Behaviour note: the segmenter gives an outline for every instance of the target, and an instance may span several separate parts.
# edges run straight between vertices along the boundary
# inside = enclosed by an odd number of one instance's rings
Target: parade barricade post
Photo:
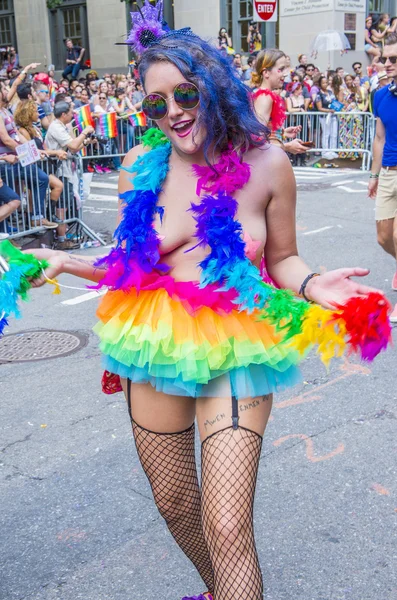
[[[94,141],[86,146],[85,150],[82,154],[83,161],[97,160],[108,161],[108,159],[117,157],[121,160],[129,150],[141,143],[141,137],[148,127],[152,126],[150,122],[144,117],[143,113],[137,113],[133,114],[128,114],[121,117],[116,117],[116,131],[113,130],[113,126],[107,123],[101,123],[94,135]]]
[[[57,202],[52,202],[50,186],[46,191],[44,207],[40,212],[40,179],[37,168],[48,174],[57,176],[58,168],[61,162],[50,158],[38,161],[25,167],[18,164],[13,168],[0,159],[0,170],[3,164],[3,183],[15,191],[21,199],[20,208],[0,223],[0,238],[5,234],[11,239],[45,232],[46,228],[40,219],[40,215],[50,221],[61,211],[63,223],[77,226],[79,233],[78,238],[85,237],[105,245],[105,241],[90,228],[84,220],[84,203],[87,198],[87,191],[89,186],[85,186],[85,178],[89,175],[87,167],[90,162],[113,163],[114,168],[120,166],[123,158],[128,151],[139,143],[144,132],[149,125],[143,113],[129,114],[122,117],[110,114],[112,121],[107,118],[108,112],[100,122],[99,132],[93,135],[92,141],[77,154],[69,153],[73,163],[73,181],[62,177],[63,187],[62,195]],[[86,115],[83,115],[80,124],[80,129],[84,128]]]
[[[58,178],[58,167],[61,161],[55,160],[50,158],[41,160],[33,164],[23,167],[18,162],[13,168],[4,161],[0,161],[3,184],[8,186],[17,193],[21,202],[20,208],[6,219],[0,223],[0,239],[6,233],[10,239],[42,233],[47,230],[42,221],[42,217],[52,222],[57,219],[68,225],[76,225],[82,235],[101,244],[106,244],[84,221],[83,216],[84,197],[83,180],[83,166],[82,157],[78,155],[71,155],[73,162],[74,180],[61,177],[63,188],[60,198],[55,201],[51,199],[51,189],[49,184],[46,188],[44,201],[40,200],[43,194],[39,188],[47,176],[53,175]]]
[[[302,126],[298,137],[305,142],[312,142],[313,146],[306,150],[310,153],[321,154],[326,158],[328,153],[336,153],[339,157],[354,160],[362,158],[361,170],[367,171],[371,168],[373,139],[375,134],[376,121],[374,116],[370,113],[356,112],[340,112],[333,113],[313,112],[306,112],[288,113],[285,126]]]

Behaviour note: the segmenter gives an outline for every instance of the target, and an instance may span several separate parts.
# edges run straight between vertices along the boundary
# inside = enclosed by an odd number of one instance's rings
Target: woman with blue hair
[[[143,144],[132,149],[125,158],[119,182],[120,210],[116,248],[94,264],[85,258],[39,250],[34,253],[51,261],[46,278],[66,271],[110,288],[98,308],[99,323],[96,327],[108,372],[119,376],[126,397],[138,454],[152,488],[155,502],[176,542],[197,568],[208,591],[190,600],[262,600],[263,586],[253,531],[253,502],[263,435],[270,415],[273,392],[299,382],[298,353],[290,344],[298,337],[301,348],[308,303],[262,282],[259,269],[263,253],[270,275],[280,288],[288,288],[330,310],[315,309],[330,316],[335,303],[342,304],[353,296],[366,296],[371,290],[350,280],[351,276],[367,275],[367,269],[341,269],[317,276],[298,256],[295,234],[295,180],[286,152],[267,143],[268,130],[255,116],[247,88],[238,80],[229,61],[221,52],[187,30],[165,31],[161,19],[162,11],[146,2],[140,13],[134,13],[134,26],[128,41],[140,54],[139,72],[144,87],[143,112],[159,126],[145,134]],[[200,489],[195,462],[195,419],[202,443],[202,480]],[[326,326],[314,328],[323,336]],[[338,325],[332,321],[333,339]]]

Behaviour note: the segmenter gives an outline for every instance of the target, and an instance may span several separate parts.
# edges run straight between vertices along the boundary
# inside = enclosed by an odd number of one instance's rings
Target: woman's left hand
[[[382,291],[359,283],[350,279],[350,277],[363,277],[368,275],[370,271],[367,269],[356,267],[358,268],[343,268],[330,271],[317,277],[312,278],[308,283],[306,287],[305,293],[308,298],[327,309],[335,310],[335,305],[344,305],[350,298],[360,296],[366,296],[371,293],[375,292],[383,294]]]
[[[300,125],[298,126],[293,126],[285,128],[283,134],[284,132],[284,136],[289,139],[293,139],[299,134],[302,129],[302,126]]]

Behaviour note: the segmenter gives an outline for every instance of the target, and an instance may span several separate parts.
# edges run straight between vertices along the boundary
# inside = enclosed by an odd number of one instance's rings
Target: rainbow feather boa
[[[232,194],[246,184],[250,176],[250,168],[235,151],[229,150],[214,167],[193,166],[197,179],[197,194],[206,193],[199,203],[191,206],[196,224],[197,245],[209,248],[209,253],[199,264],[201,270],[200,287],[230,293],[229,300],[241,310],[259,312],[260,318],[268,319],[292,346],[303,355],[313,344],[318,346],[318,353],[326,365],[333,356],[341,356],[347,348],[348,353],[357,353],[362,359],[370,361],[391,342],[391,330],[388,318],[390,305],[384,296],[374,292],[366,297],[353,297],[343,306],[338,306],[332,311],[305,302],[289,290],[280,290],[264,282],[257,267],[246,257],[241,225],[236,218],[238,205]],[[171,146],[167,138],[157,130],[149,130],[143,137],[143,144],[153,149],[137,160],[127,171],[134,173],[134,190],[124,193],[121,197],[124,202],[123,219],[116,232],[117,248],[96,264],[108,266],[107,273],[97,287],[107,286],[114,290],[129,290],[133,287],[139,290],[152,270],[164,272],[169,268],[160,262],[160,239],[153,227],[153,219],[156,212],[162,217],[164,208],[156,204],[167,174]]]
[[[2,335],[6,326],[8,325],[8,318],[13,315],[18,319],[21,315],[19,304],[20,299],[24,301],[28,300],[28,292],[32,286],[30,281],[41,276],[43,270],[49,266],[48,262],[43,260],[38,260],[34,255],[22,253],[19,249],[15,248],[7,239],[0,243],[0,255],[7,263],[7,270],[1,269],[0,282],[0,335]],[[55,286],[54,293],[61,293],[55,279],[51,281]]]

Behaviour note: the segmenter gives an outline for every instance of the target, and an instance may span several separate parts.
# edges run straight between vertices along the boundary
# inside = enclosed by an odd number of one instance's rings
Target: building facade
[[[97,72],[126,70],[130,57],[128,48],[122,43],[130,26],[130,12],[137,10],[137,0],[62,0],[0,0],[0,47],[13,46],[17,48],[22,66],[32,62],[40,62],[43,70],[54,64],[57,71],[63,70],[65,63],[65,38],[69,38],[86,49],[85,59]],[[386,12],[393,16],[397,15],[397,0],[280,0],[278,22],[261,25],[263,47],[278,46],[290,55],[294,65],[299,53],[309,54],[310,44],[317,33],[326,29],[335,29],[345,32],[353,49],[343,56],[336,52],[316,56],[316,64],[325,69],[329,61],[332,67],[351,65],[352,61],[359,59],[365,62],[364,43],[365,14]],[[190,26],[201,36],[215,41],[221,27],[225,27],[231,35],[234,49],[239,52],[247,52],[247,35],[249,25],[253,18],[253,0],[164,0],[165,17],[170,26],[178,28]]]
[[[44,70],[53,64],[58,72],[65,67],[65,38],[71,38],[75,44],[83,46],[86,50],[84,59],[99,73],[110,70],[126,70],[130,59],[128,47],[122,44],[130,27],[130,12],[137,10],[136,1],[104,0],[65,0],[56,7],[51,8],[56,3],[45,0],[0,0],[0,46],[14,45],[19,53],[20,63],[24,65],[33,62],[40,62]],[[174,26],[173,0],[164,0],[165,17],[170,26]]]

